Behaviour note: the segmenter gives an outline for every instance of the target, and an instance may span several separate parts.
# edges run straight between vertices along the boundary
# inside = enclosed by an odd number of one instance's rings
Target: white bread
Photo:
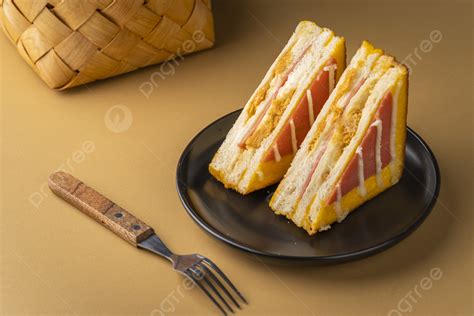
[[[340,77],[346,62],[340,60],[345,58],[344,39],[336,36],[330,30],[318,27],[314,22],[302,21],[298,26],[282,52],[270,68],[259,86],[250,99],[211,162],[209,166],[210,172],[227,187],[232,188],[243,194],[259,189],[280,180],[288,167],[292,157],[286,157],[274,168],[269,171],[262,168],[263,159],[292,115],[308,89],[330,59],[336,57],[337,63],[336,78]],[[265,131],[257,146],[247,146],[243,148],[239,145],[254,127],[253,135]],[[288,73],[287,78],[278,73],[284,74]],[[281,111],[275,116],[276,110]],[[344,57],[339,57],[343,53]]]
[[[270,202],[270,207],[278,214],[282,214],[293,220],[295,224],[306,229],[311,235],[317,231],[327,230],[335,220],[342,221],[348,213],[367,200],[373,197],[398,181],[403,165],[403,150],[405,141],[407,74],[406,68],[395,62],[393,57],[388,56],[365,41],[354,57],[338,83],[306,137],[283,180],[278,187]],[[370,178],[363,178],[363,158],[359,166],[359,179],[369,188],[367,193],[364,186],[354,189],[345,196],[340,196],[340,183],[347,178],[342,178],[349,165],[358,155],[362,156],[360,147],[375,119],[384,98],[388,100],[383,102],[392,104],[392,116],[390,142],[392,160],[384,170],[377,170],[377,185],[373,185],[375,176]],[[336,202],[328,202],[337,194]],[[390,173],[391,181],[385,180]],[[393,99],[388,97],[394,93]],[[377,138],[382,134],[377,132]]]

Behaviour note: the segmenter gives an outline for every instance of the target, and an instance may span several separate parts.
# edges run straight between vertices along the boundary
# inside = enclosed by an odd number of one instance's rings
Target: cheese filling
[[[358,191],[359,189],[359,194],[364,197],[367,193],[367,191],[365,185],[364,166],[363,156],[363,152],[362,147],[359,146],[356,151],[356,152],[358,156],[358,174],[359,184]]]
[[[278,144],[274,144],[272,148],[273,148],[275,159],[277,162],[281,161],[281,156],[278,148]]]
[[[371,126],[375,126],[377,128],[376,143],[375,147],[376,169],[376,176],[377,184],[379,187],[383,187],[383,183],[381,174],[382,166],[381,152],[382,132],[382,120],[378,119],[372,123]]]
[[[345,217],[348,215],[342,210],[341,199],[342,199],[341,192],[341,188],[339,184],[337,186],[336,184],[336,189],[337,195],[335,205],[335,209],[338,222],[340,222],[345,219]]]
[[[313,103],[312,94],[310,89],[309,89],[306,91],[307,95],[309,118],[309,122],[310,126],[312,126],[314,122],[315,118],[314,113]]]
[[[289,123],[290,124],[291,134],[291,141],[293,152],[293,153],[297,153],[296,152],[298,148],[297,140],[296,135],[296,131],[294,121],[292,118]]]
[[[335,76],[337,68],[337,64],[333,64],[323,68],[324,71],[328,71],[329,73],[329,94],[332,92],[335,86]]]

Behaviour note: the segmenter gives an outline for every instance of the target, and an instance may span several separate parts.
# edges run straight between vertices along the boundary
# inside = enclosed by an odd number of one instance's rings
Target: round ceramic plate
[[[181,200],[188,213],[198,225],[213,236],[224,242],[241,249],[255,254],[283,259],[310,260],[320,263],[337,263],[365,257],[381,251],[401,241],[417,228],[429,214],[438,196],[440,183],[440,176],[436,160],[428,146],[415,132],[408,128],[407,132],[406,159],[404,173],[399,183],[356,209],[341,223],[334,224],[330,230],[311,236],[282,216],[275,215],[268,205],[269,200],[276,186],[269,187],[244,196],[224,187],[221,183],[214,179],[207,170],[210,161],[240,113],[240,109],[215,121],[199,133],[188,145],[180,158],[177,169],[177,189]]]

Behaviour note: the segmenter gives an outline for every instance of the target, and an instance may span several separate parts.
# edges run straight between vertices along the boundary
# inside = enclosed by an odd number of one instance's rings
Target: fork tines
[[[193,265],[184,272],[211,300],[220,310],[225,316],[228,313],[221,303],[232,313],[235,313],[228,301],[230,300],[234,305],[241,309],[240,305],[234,296],[236,294],[245,304],[249,304],[247,301],[223,272],[209,259],[203,257],[201,261]],[[221,289],[225,295],[221,294],[218,289]],[[225,286],[221,280],[223,280],[226,285]],[[216,275],[213,271],[214,271],[218,274]],[[236,293],[233,295],[230,293]]]

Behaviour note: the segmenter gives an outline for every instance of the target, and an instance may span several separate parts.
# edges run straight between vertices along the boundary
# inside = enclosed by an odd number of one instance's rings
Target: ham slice
[[[381,105],[378,111],[377,115],[377,119],[380,119],[382,122],[382,133],[381,150],[381,154],[382,168],[388,165],[394,157],[391,157],[390,146],[390,138],[392,126],[392,116],[393,98],[392,94],[389,90],[385,95],[381,102]]]
[[[276,145],[279,153],[281,157],[295,153],[303,141],[311,126],[330,94],[330,80],[335,81],[336,71],[331,72],[334,78],[330,79],[330,71],[322,69],[318,74],[309,89],[307,94],[302,98],[296,107],[287,124],[282,129],[279,134],[275,143],[272,148]],[[265,162],[275,160],[275,150],[269,150],[264,159]],[[332,57],[327,63],[325,68],[337,65],[336,60]]]
[[[391,118],[393,105],[392,103],[393,97],[389,90],[383,98],[377,111],[373,122],[380,121],[381,125],[380,160],[382,169],[388,165],[392,159],[390,152]],[[362,155],[363,165],[363,178],[364,180],[376,174],[377,157],[376,152],[378,127],[372,123],[369,128],[360,145],[360,151]],[[342,197],[343,196],[360,185],[363,186],[359,180],[359,153],[355,154],[344,171],[338,184],[340,188]],[[328,205],[336,201],[338,196],[335,188],[328,200]]]
[[[323,144],[324,144],[319,151],[316,156],[316,160],[302,188],[299,198],[300,199],[306,190],[317,167],[320,159],[324,153],[327,147],[328,142],[332,135],[332,133],[330,133],[327,137]],[[361,87],[365,81],[367,79],[361,79],[355,86],[352,92],[350,93],[344,106],[344,108],[348,105],[351,99],[357,92]],[[356,168],[355,167],[350,165],[353,163],[352,160],[349,167],[354,168]],[[355,163],[358,164],[357,160]],[[325,100],[323,103],[324,104]]]

